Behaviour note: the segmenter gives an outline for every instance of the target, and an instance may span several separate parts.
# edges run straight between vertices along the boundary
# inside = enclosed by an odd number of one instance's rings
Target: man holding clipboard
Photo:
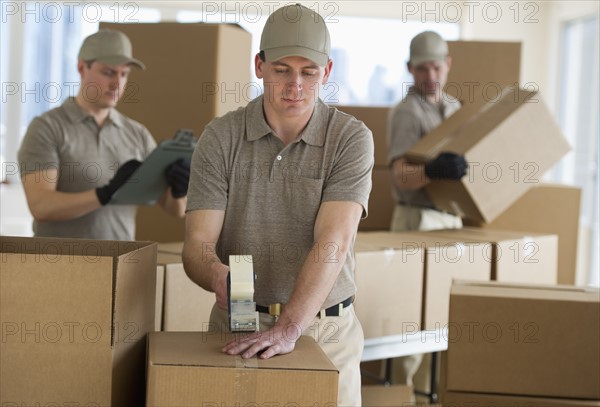
[[[124,240],[135,240],[135,205],[118,205],[111,202],[115,192],[128,182],[134,182],[131,176],[156,147],[156,143],[145,126],[117,112],[115,106],[124,92],[132,65],[145,69],[144,63],[132,57],[132,47],[129,38],[119,31],[103,29],[85,39],[79,53],[77,68],[81,78],[79,94],[65,101],[61,106],[35,118],[29,126],[19,151],[21,177],[29,208],[34,218],[33,229],[36,236]],[[168,212],[182,218],[186,204],[189,166],[184,159],[170,164],[164,174],[168,187],[157,202]]]

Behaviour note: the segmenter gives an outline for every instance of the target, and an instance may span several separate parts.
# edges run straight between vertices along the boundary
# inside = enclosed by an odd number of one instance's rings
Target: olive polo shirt
[[[52,169],[59,171],[56,180],[56,190],[62,192],[81,192],[106,185],[111,180],[119,166],[131,159],[144,160],[157,145],[150,133],[143,125],[121,114],[115,109],[111,109],[107,121],[102,127],[98,126],[93,117],[77,105],[74,98],[69,98],[62,105],[35,118],[29,126],[20,147],[18,155],[21,176],[35,172],[40,177],[49,177],[47,170]],[[128,205],[113,205],[109,204],[83,216],[72,220],[51,222],[33,222],[33,228],[35,236],[123,240],[134,240],[136,206]]]
[[[252,255],[255,274],[255,300],[258,304],[287,303],[302,265],[314,244],[314,227],[317,214],[322,201],[352,201],[361,205],[366,217],[374,156],[372,134],[362,122],[318,100],[310,120],[298,139],[286,146],[274,133],[265,120],[262,95],[246,106],[214,120],[208,124],[196,147],[192,161],[187,210],[211,209],[225,211],[224,223],[217,247],[217,255],[227,265],[230,254]],[[351,247],[341,271],[324,305],[329,307],[355,294],[354,273],[355,261]],[[321,242],[316,255],[322,259],[334,261],[335,252],[339,249],[333,242]]]
[[[393,161],[401,157],[424,136],[442,123],[446,119],[458,110],[461,106],[459,101],[446,93],[442,93],[442,102],[441,106],[430,103],[411,87],[406,97],[390,111],[387,128],[388,152],[388,161],[391,166]],[[412,190],[400,190],[394,183],[393,190],[398,203],[430,208],[435,208],[424,189]]]

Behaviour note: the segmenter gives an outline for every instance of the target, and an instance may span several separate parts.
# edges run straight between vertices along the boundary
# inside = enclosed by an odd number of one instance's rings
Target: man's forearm
[[[26,190],[28,205],[33,217],[37,222],[49,222],[66,221],[78,218],[99,209],[101,206],[96,195],[95,190],[87,190],[89,191],[71,193],[52,191],[39,192],[27,194]]]
[[[278,321],[281,324],[298,326],[300,331],[305,330],[321,309],[331,290],[344,264],[349,248],[348,242],[325,238],[315,243],[308,255],[298,276],[293,292]]]

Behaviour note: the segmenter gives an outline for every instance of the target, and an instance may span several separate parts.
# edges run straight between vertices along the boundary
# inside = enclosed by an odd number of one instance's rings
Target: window
[[[85,37],[97,31],[100,22],[157,22],[161,20],[160,10],[149,8],[140,8],[135,2],[119,3],[104,3],[14,2],[2,6],[2,13],[0,58],[1,62],[0,81],[2,85],[2,101],[0,113],[0,158],[2,169],[0,180],[8,179],[18,183],[18,174],[10,169],[17,168],[5,162],[16,162],[18,147],[28,125],[34,117],[60,105],[67,97],[76,95],[78,91],[79,75],[77,71],[77,54],[82,42]]]
[[[584,260],[587,264],[588,277],[587,282],[598,287],[600,283],[600,275],[598,254],[599,234],[599,205],[598,152],[600,135],[598,114],[599,108],[599,45],[598,17],[571,20],[564,25],[562,35],[562,62],[560,80],[560,100],[558,121],[573,149],[560,163],[555,170],[553,176],[556,181],[572,184],[582,188],[581,223],[585,236],[590,236],[590,242],[579,242],[584,245],[589,244],[589,258]]]
[[[324,88],[322,96],[326,103],[345,105],[392,105],[403,97],[412,78],[406,68],[409,52],[410,40],[418,33],[427,30],[434,30],[447,40],[457,40],[459,36],[459,26],[455,23],[410,21],[406,22],[392,19],[341,16],[328,14],[320,10],[328,26],[332,41],[331,57],[335,63],[328,83]],[[252,56],[259,51],[261,32],[268,16],[255,13],[235,13],[227,14],[225,9],[220,13],[214,12],[181,10],[175,16],[178,22],[236,23],[252,34]],[[251,71],[254,72],[253,62],[249,61]],[[257,78],[253,77],[254,82],[261,83]]]

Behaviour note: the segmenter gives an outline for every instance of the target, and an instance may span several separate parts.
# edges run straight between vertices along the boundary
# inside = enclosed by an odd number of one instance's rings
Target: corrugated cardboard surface
[[[361,386],[362,400],[362,407],[401,407],[411,405],[410,403],[414,401],[413,390],[411,386],[407,386],[395,385],[391,386],[373,385]]]
[[[537,93],[516,89],[506,89],[501,98],[485,105],[474,114],[473,105],[462,109],[428,134],[406,154],[410,161],[421,162],[433,158],[443,151],[449,151],[464,155],[469,163],[469,173],[459,181],[434,181],[427,186],[427,192],[437,208],[477,221],[491,222],[540,180],[544,173],[554,165],[570,148],[554,119]]]
[[[474,226],[483,228],[552,234],[558,235],[558,284],[575,284],[577,245],[578,238],[581,189],[571,186],[547,184],[538,184],[532,188],[490,224],[479,222],[469,222]]]
[[[355,280],[357,287],[357,292],[354,306],[357,317],[361,323],[366,338],[401,334],[408,330],[413,331],[420,327],[423,278],[423,252],[420,247],[412,247],[405,249],[390,249],[376,241],[370,239],[370,233],[359,232],[356,237],[355,252],[356,263]]]
[[[441,400],[444,407],[499,407],[503,406],[512,407],[595,407],[600,406],[600,401],[558,398],[531,397],[497,394],[467,393],[465,392],[445,392]]]
[[[159,244],[157,260],[164,284],[161,293],[162,297],[161,320],[161,331],[198,331],[209,330],[208,326],[211,310],[215,302],[215,294],[205,290],[193,282],[186,274],[182,263],[181,254],[183,243]]]
[[[249,101],[251,54],[251,35],[237,25],[223,24],[139,23],[127,24],[101,23],[101,28],[111,28],[125,32],[132,41],[134,55],[146,64],[147,71],[132,69],[127,89],[118,106],[119,111],[145,125],[157,141],[172,138],[176,130],[182,128],[192,129],[198,138],[210,120],[238,107],[246,105]],[[184,222],[165,213],[160,207],[140,207],[137,217],[136,239],[163,242],[184,240]]]
[[[207,330],[212,307],[215,302],[214,294],[205,290],[193,282],[187,275],[184,270],[181,257],[184,242],[175,242],[171,243],[159,243],[158,248],[158,263],[164,266],[164,283],[162,317],[162,331],[198,331]]]
[[[295,350],[288,355],[281,355],[265,360],[255,358],[247,359],[222,353],[221,349],[232,336],[220,333],[199,332],[195,333],[171,332],[159,332],[150,334],[148,352],[148,381],[147,406],[245,405],[286,405],[291,404],[303,406],[322,405],[335,405],[337,400],[338,372],[314,340],[308,337],[301,337],[296,344]]]
[[[486,283],[459,283],[453,285],[451,294],[449,342],[446,377],[448,390],[455,391],[567,398],[600,399],[600,346],[600,294],[598,289],[586,289],[567,286],[551,286],[515,285]]]
[[[491,273],[491,262],[483,246],[466,242],[458,242],[454,237],[442,236],[427,232],[414,233],[373,232],[359,234],[361,240],[368,241],[373,245],[388,248],[399,249],[410,252],[420,248],[424,253],[422,266],[424,273],[421,329],[436,329],[447,326],[448,321],[448,309],[451,284],[454,279],[463,279],[483,281],[489,281]]]
[[[499,230],[471,228],[432,231],[428,233],[443,236],[460,241],[478,243],[482,245],[486,258],[492,263],[492,279],[502,282],[548,284],[556,284],[557,278],[558,240],[557,235],[548,235],[536,233],[528,233]]]
[[[479,105],[496,96],[498,90],[508,86],[518,86],[520,82],[520,67],[521,43],[515,42],[469,41],[448,41],[449,53],[452,58],[452,65],[445,89],[447,93],[459,99],[464,106],[468,104]]]
[[[28,404],[69,403],[128,406],[142,403],[145,385],[144,364],[146,334],[154,327],[154,311],[156,244],[148,242],[126,242],[62,239],[0,237],[1,260],[0,309],[3,331],[0,355],[0,396],[2,403]]]

